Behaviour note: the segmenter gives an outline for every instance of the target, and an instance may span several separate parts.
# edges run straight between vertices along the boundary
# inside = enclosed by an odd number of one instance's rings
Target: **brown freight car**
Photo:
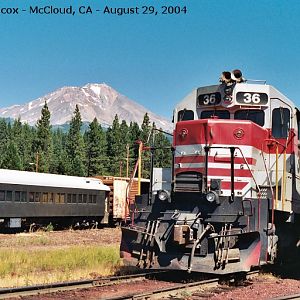
[[[107,213],[105,217],[104,223],[115,224],[119,224],[129,216],[125,216],[128,212],[128,208],[126,207],[127,199],[127,192],[128,194],[128,199],[134,199],[137,194],[138,196],[138,179],[134,177],[130,188],[127,186],[130,182],[130,177],[100,176],[95,177],[102,180],[104,184],[110,187],[110,191],[108,199],[107,208]],[[150,180],[148,179],[141,179],[141,194],[145,194],[149,192]]]

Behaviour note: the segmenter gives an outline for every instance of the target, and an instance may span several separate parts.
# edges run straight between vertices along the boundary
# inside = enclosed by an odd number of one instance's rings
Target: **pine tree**
[[[0,159],[0,166],[2,163],[4,154],[7,148],[9,140],[8,127],[6,122],[4,119],[0,119],[0,154],[1,152]]]
[[[46,100],[45,103],[42,109],[41,113],[41,117],[37,122],[37,133],[36,146],[35,144],[36,150],[36,154],[37,152],[39,157],[38,160],[38,168],[37,166],[38,171],[43,172],[49,172],[50,162],[50,160],[52,153],[53,148],[52,141],[51,129],[50,120],[51,115],[47,105]]]
[[[28,142],[25,138],[24,140],[23,129],[23,125],[22,125],[20,117],[16,119],[15,119],[13,124],[12,127],[12,131],[11,140],[15,143],[17,150],[19,156],[21,160],[21,170],[24,170],[25,166],[26,163],[30,163],[24,161],[24,150]],[[30,145],[30,149],[31,147],[33,145]]]
[[[36,164],[39,164],[36,160],[37,158],[35,141],[37,140],[37,131],[35,127],[32,127],[25,123],[22,127],[22,141],[23,139],[22,150],[21,159],[23,167],[23,170],[30,171],[35,171],[36,169]]]
[[[92,123],[90,123],[88,131],[86,133],[86,148],[87,152],[88,168],[87,172],[88,176],[100,175],[104,175],[106,173],[108,160],[106,156],[106,151],[107,145],[105,133],[95,117]]]
[[[153,142],[155,150],[154,153],[154,167],[158,167],[162,168],[167,167],[171,167],[172,161],[171,143],[170,142],[164,133],[161,131],[154,130],[153,133]]]
[[[78,105],[76,105],[71,122],[70,123],[70,127],[67,138],[66,143],[67,164],[66,165],[67,174],[77,176],[85,176],[85,149],[83,137],[80,130],[81,130],[82,123],[81,116]]]
[[[20,170],[21,168],[21,160],[19,155],[18,152],[16,144],[12,141],[9,141],[4,153],[3,159],[1,164],[1,168],[8,169],[16,170]]]
[[[141,132],[140,139],[145,147],[149,147],[150,145],[150,136],[152,128],[151,128],[150,124],[150,120],[148,115],[147,112],[144,116],[143,122],[141,126]],[[151,154],[150,151],[146,150],[142,152],[142,177],[147,178],[149,178],[150,174],[150,158]]]
[[[61,129],[58,128],[56,131],[52,132],[53,150],[50,162],[50,173],[61,174],[66,174],[67,172],[66,164],[67,158],[65,143],[66,139],[66,134],[63,133]]]
[[[110,175],[119,176],[120,170],[120,161],[123,159],[122,154],[123,138],[121,135],[119,120],[118,116],[116,115],[113,121],[112,127],[109,128],[107,132],[107,151],[110,161]]]

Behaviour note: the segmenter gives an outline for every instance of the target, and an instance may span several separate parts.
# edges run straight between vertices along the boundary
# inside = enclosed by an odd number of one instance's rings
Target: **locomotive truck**
[[[298,249],[300,234],[300,163],[299,159],[300,119],[300,112],[292,101],[275,88],[263,81],[252,81],[244,79],[240,70],[229,72],[223,72],[219,84],[196,88],[179,103],[175,107],[173,116],[174,124],[173,140],[172,183],[169,189],[162,189],[148,197],[139,197],[131,207],[131,220],[122,227],[122,236],[120,252],[125,264],[137,266],[141,268],[172,269],[220,274],[246,272],[257,266],[295,258],[299,253]]]

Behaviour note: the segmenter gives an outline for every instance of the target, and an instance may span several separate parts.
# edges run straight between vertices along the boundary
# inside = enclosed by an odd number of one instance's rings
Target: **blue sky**
[[[246,78],[266,80],[300,105],[299,86],[298,78],[300,71],[300,1],[292,0],[281,1],[211,0],[105,0],[83,1],[67,0],[62,1],[40,0],[1,0],[0,7],[18,7],[25,10],[32,6],[56,5],[61,7],[72,5],[75,9],[82,5],[90,5],[94,9],[103,9],[107,5],[111,7],[138,7],[153,5],[159,10],[162,5],[187,6],[187,14],[173,15],[143,15],[119,16],[96,13],[89,15],[60,16],[46,15],[40,16],[24,13],[17,15],[0,15],[0,107],[24,103],[66,85],[79,86],[89,83],[106,83],[128,97],[140,103],[150,110],[165,117],[171,118],[173,106],[194,88],[205,85],[216,84],[222,71],[240,68]]]

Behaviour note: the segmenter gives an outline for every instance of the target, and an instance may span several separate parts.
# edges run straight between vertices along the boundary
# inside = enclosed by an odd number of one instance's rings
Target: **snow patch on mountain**
[[[65,86],[35,100],[23,105],[14,105],[10,107],[0,109],[0,117],[9,118],[16,118],[20,117],[22,122],[26,122],[31,125],[35,125],[41,114],[42,107],[46,100],[51,114],[51,125],[61,125],[71,121],[76,104],[79,106],[81,116],[83,121],[90,122],[96,117],[100,123],[107,124],[111,124],[116,114],[118,115],[120,120],[125,120],[128,124],[131,122],[136,122],[140,125],[146,112],[148,113],[151,122],[155,122],[156,126],[165,130],[171,132],[172,126],[171,121],[157,115],[148,110],[143,106],[121,94],[105,83],[90,83],[81,87],[71,86]]]

